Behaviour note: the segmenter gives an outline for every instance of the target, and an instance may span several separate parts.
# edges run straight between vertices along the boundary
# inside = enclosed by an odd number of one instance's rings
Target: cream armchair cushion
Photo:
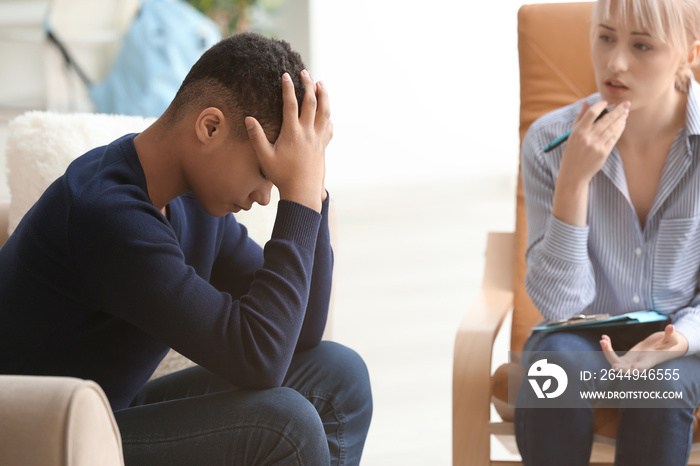
[[[95,114],[63,114],[36,111],[26,113],[12,120],[8,126],[7,153],[7,176],[11,197],[9,220],[9,234],[15,229],[23,216],[53,181],[63,174],[70,163],[91,148],[106,144],[127,133],[143,131],[152,121],[137,117],[131,117]]]

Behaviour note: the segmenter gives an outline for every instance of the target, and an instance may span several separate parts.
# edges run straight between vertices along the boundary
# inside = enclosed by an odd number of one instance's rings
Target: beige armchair
[[[11,466],[85,466],[94,465],[119,466],[124,464],[119,431],[108,402],[101,388],[95,382],[65,377],[0,376],[0,464]]]
[[[0,466],[101,466],[124,465],[120,435],[109,404],[101,388],[95,382],[63,377],[35,377],[0,375]],[[54,179],[61,175],[71,161],[89,149],[109,142],[126,133],[143,131],[152,120],[136,117],[90,114],[60,114],[48,112],[30,112],[16,118],[9,123],[6,155],[9,186],[13,201],[0,201],[0,246],[4,243],[21,218]],[[261,244],[269,239],[276,212],[272,201],[270,206],[265,208],[255,207],[236,216],[248,227],[250,236]],[[172,350],[161,363],[153,378],[194,364]],[[331,316],[329,320],[324,338],[330,338]]]
[[[480,293],[465,315],[457,333],[454,350],[453,387],[453,464],[479,466],[500,464],[515,466],[521,462],[497,462],[490,459],[491,438],[497,439],[513,454],[518,455],[513,426],[513,406],[508,404],[508,367],[505,363],[491,376],[492,356],[494,341],[508,313],[512,311],[510,351],[521,351],[530,329],[542,318],[525,291],[525,266],[526,228],[523,190],[519,179],[517,192],[516,229],[515,233],[489,233],[486,251],[486,264]],[[521,94],[520,127],[521,141],[531,123],[540,116],[596,92],[590,56],[590,22],[593,2],[523,5],[518,14],[518,26]],[[616,409],[597,409],[594,420],[594,446],[590,464],[613,465],[614,447],[619,418]],[[697,409],[694,430],[694,442],[689,464],[700,464],[700,437]],[[500,420],[491,418],[491,405],[499,414]]]

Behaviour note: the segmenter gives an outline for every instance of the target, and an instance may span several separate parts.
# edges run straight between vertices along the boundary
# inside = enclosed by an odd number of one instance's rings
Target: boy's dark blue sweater
[[[321,214],[294,202],[280,201],[271,240],[261,249],[231,214],[219,219],[206,214],[192,194],[179,197],[169,204],[169,221],[152,204],[147,194],[146,180],[133,144],[133,135],[125,136],[105,147],[94,149],[73,162],[64,175],[50,186],[0,251],[0,374],[66,375],[94,380],[104,389],[114,410],[127,407],[171,347],[241,388],[266,388],[281,385],[294,350],[317,346],[325,327],[331,286],[332,256],[328,234],[327,200]]]

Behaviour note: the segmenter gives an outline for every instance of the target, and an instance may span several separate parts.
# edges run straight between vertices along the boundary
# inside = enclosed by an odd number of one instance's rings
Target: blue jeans
[[[631,408],[620,405],[620,421],[616,443],[615,464],[619,466],[628,465],[686,465],[692,443],[694,408],[700,400],[700,359],[694,355],[674,359],[661,364],[657,368],[678,368],[682,377],[672,388],[688,395],[687,408]],[[572,465],[588,465],[593,442],[593,407],[589,404],[583,407],[571,408],[523,408],[531,394],[529,385],[523,381],[517,399],[515,413],[515,426],[516,440],[525,466]],[[530,352],[529,363],[537,359],[536,351],[561,352],[565,359],[567,352],[598,351],[589,358],[582,358],[580,353],[571,357],[577,357],[582,370],[588,370],[586,365],[602,358],[598,335],[562,332],[551,334],[536,334],[526,342],[524,350]],[[573,367],[574,361],[558,361]]]
[[[232,386],[221,378],[198,366],[176,372],[154,380],[144,386],[130,407],[114,412],[121,434],[126,465],[279,465],[354,465],[359,463],[372,415],[372,400],[368,371],[362,359],[352,350],[333,342],[322,342],[318,347],[295,354],[282,387],[265,390],[243,390]]]

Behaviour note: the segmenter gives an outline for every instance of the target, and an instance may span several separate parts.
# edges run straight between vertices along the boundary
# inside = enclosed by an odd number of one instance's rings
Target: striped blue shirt
[[[532,124],[523,142],[522,153],[522,172],[528,227],[526,284],[529,295],[547,321],[565,319],[577,314],[607,313],[613,315],[642,310],[653,309],[670,315],[675,326],[689,341],[688,354],[700,352],[700,85],[693,80],[689,92],[685,127],[679,132],[666,159],[658,189],[643,229],[630,199],[621,157],[615,147],[601,169],[590,182],[586,227],[571,226],[553,217],[552,208],[555,184],[565,143],[545,154],[542,150],[549,142],[569,130],[581,109],[583,100],[545,115]],[[600,100],[600,94],[594,94],[585,99],[592,104]]]

